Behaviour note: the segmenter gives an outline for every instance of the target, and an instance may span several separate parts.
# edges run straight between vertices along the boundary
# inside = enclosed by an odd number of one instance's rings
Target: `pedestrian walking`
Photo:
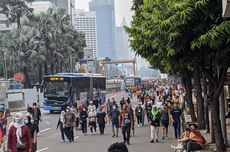
[[[120,102],[120,106],[122,110],[123,109],[123,105],[127,104],[126,103],[125,98],[123,96]]]
[[[140,102],[136,107],[135,109],[135,113],[138,126],[139,128],[142,124],[142,116],[143,110]]]
[[[150,116],[152,108],[152,103],[151,105],[150,101],[147,101],[146,108],[145,107],[146,111],[147,118],[148,124],[150,121]]]
[[[40,109],[37,105],[37,103],[33,103],[32,110],[33,110],[32,113],[33,111],[32,115],[36,125],[37,125],[37,129],[36,130],[38,136],[39,134],[39,122],[43,121],[42,120],[41,117],[41,113]]]
[[[30,115],[26,115],[26,117],[24,117],[24,124],[27,125],[30,131],[31,139],[32,147],[31,152],[36,152],[37,150],[37,136],[36,129],[37,131],[37,126],[34,122],[33,117],[32,119]]]
[[[134,111],[132,108],[132,104],[128,104],[128,110],[130,111],[133,122],[131,125],[132,132],[132,136],[136,135],[135,134],[135,119],[134,114],[135,116]]]
[[[160,113],[161,111],[161,119],[160,119],[162,127],[162,139],[164,139],[168,137],[168,132],[169,118],[169,110],[167,104],[168,103],[164,103],[163,105],[163,109],[161,109]]]
[[[31,152],[32,148],[31,137],[30,131],[28,127],[28,126],[25,125],[23,121],[23,114],[21,113],[17,113],[15,116],[15,121],[10,128],[9,131],[8,135],[7,150],[11,152]]]
[[[107,123],[106,114],[102,109],[100,106],[97,113],[97,122],[99,126],[100,134],[103,135],[104,134],[105,124]]]
[[[172,111],[171,109],[171,114],[174,128],[175,136],[176,139],[180,138],[181,132],[181,116],[182,112],[180,108],[179,110],[179,107],[178,102],[174,102],[173,107]]]
[[[161,116],[159,111],[158,110],[156,105],[153,105],[152,107],[151,116],[150,114],[151,123],[150,127],[151,131],[151,141],[149,142],[154,143],[154,141],[158,142],[159,136],[160,119]]]
[[[96,110],[92,109],[90,109],[90,111],[88,115],[89,119],[89,126],[91,133],[91,135],[96,134],[96,127],[97,129],[96,125],[96,121],[97,115]]]
[[[110,118],[112,123],[112,130],[113,134],[112,137],[116,137],[114,136],[118,137],[119,127],[119,118],[120,112],[116,106],[117,105],[113,105],[113,109],[110,114]],[[116,135],[115,133],[116,131]]]
[[[76,123],[75,120],[76,120],[75,117],[74,113],[70,110],[70,107],[67,107],[66,112],[64,116],[64,124],[65,132],[66,136],[69,141],[69,142],[73,142],[74,140],[74,128]]]
[[[92,108],[95,112],[96,111],[96,107],[93,103],[93,101],[90,101],[90,103],[88,107],[88,111],[89,113]]]
[[[80,113],[80,122],[83,135],[87,135],[87,122],[88,114],[85,108],[84,107]]]
[[[120,125],[122,132],[124,143],[128,143],[126,144],[130,145],[130,135],[132,123],[133,123],[132,116],[129,110],[128,109],[127,105],[125,105],[124,104],[123,109],[120,115]]]
[[[65,111],[61,111],[61,113],[59,117],[59,118],[57,125],[56,129],[57,127],[57,129],[60,128],[61,136],[61,141],[64,142],[65,142],[65,130],[64,123]]]

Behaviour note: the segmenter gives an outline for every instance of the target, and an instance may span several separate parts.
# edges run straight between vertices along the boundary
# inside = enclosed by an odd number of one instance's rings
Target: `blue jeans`
[[[173,123],[175,135],[175,138],[178,139],[180,137],[181,133],[181,122],[179,121],[180,122],[175,122]]]

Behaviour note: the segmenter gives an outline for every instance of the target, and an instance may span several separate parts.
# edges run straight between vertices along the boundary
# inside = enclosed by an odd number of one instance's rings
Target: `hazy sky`
[[[131,13],[130,9],[132,5],[132,0],[115,0],[115,4],[116,20],[116,24],[119,25],[120,25],[123,17],[123,15],[126,19],[127,23],[129,23],[131,21],[132,11]],[[76,8],[78,9],[82,9],[89,10],[88,4],[90,0],[75,0],[76,2]]]

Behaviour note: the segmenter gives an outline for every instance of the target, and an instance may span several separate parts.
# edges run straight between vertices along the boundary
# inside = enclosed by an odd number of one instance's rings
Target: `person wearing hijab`
[[[151,126],[150,124],[151,130],[151,141],[149,142],[154,143],[154,139],[157,143],[158,141],[159,134],[160,120],[161,115],[160,112],[158,110],[156,105],[153,105],[152,108],[150,116],[150,118]]]
[[[28,127],[28,126],[25,125],[23,121],[23,114],[21,113],[17,113],[15,116],[15,121],[11,127],[10,128],[8,135],[8,139],[7,148],[9,152],[32,152],[32,148],[31,137],[30,131]]]

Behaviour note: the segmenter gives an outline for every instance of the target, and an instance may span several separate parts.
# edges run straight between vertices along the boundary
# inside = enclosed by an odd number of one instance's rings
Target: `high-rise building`
[[[115,32],[116,48],[116,59],[130,59],[130,52],[129,41],[129,37],[127,33],[125,31],[124,26],[128,24],[126,23],[125,19],[124,17],[121,25],[122,26],[116,27]]]
[[[82,32],[85,34],[86,44],[87,45],[85,49],[84,48],[85,55],[84,59],[93,59],[98,58],[97,41],[97,36],[96,19],[96,13],[91,11],[77,10],[74,13],[74,20],[73,24],[75,29],[80,32]]]
[[[56,7],[52,2],[48,1],[35,1],[37,2],[32,2],[31,7],[33,8],[33,12],[34,14],[38,14],[42,12],[45,12],[43,13],[47,12],[47,11],[49,8],[56,9]]]
[[[72,13],[74,8],[75,8],[75,0],[34,0],[35,2],[38,1],[49,1],[59,8],[64,9],[66,9],[69,14],[71,14]]]
[[[98,57],[101,58],[108,57],[112,59],[115,57],[115,13],[114,0],[92,0],[89,4],[89,9],[90,11],[94,11],[96,12],[97,24],[97,28],[98,46]]]

